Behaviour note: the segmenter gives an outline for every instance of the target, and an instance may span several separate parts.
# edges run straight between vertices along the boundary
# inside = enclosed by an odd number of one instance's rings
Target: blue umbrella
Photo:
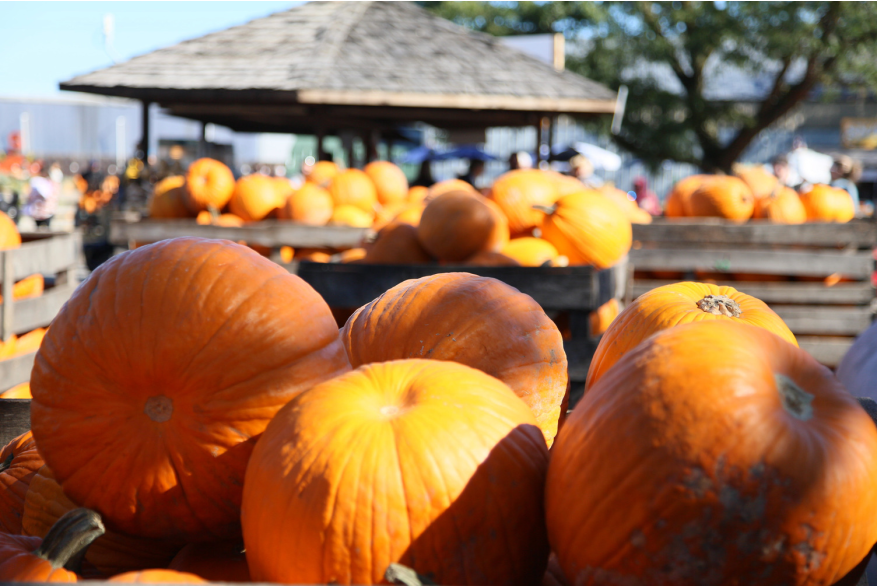
[[[475,145],[464,145],[449,150],[439,154],[436,160],[460,159],[464,159],[486,161],[495,161],[499,159]]]
[[[423,146],[419,146],[407,152],[398,162],[402,164],[418,164],[428,160],[430,161],[434,160],[438,160],[438,156],[435,150],[429,147]]]

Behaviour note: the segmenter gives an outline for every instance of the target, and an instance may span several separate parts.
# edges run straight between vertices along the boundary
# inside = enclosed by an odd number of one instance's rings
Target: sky
[[[12,2],[0,1],[0,97],[50,97],[69,94],[58,90],[58,84],[75,76],[112,65],[114,57],[120,61],[192,38],[223,29],[290,8],[303,2],[283,1],[125,2]],[[105,50],[104,19],[107,14],[113,15],[113,57]]]

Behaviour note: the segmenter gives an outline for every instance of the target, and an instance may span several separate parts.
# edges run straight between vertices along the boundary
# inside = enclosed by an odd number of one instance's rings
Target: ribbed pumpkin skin
[[[131,537],[108,530],[105,534],[96,539],[87,550],[85,559],[104,575],[108,575],[145,568],[166,566],[182,546],[178,543],[154,539]],[[43,465],[33,476],[24,501],[24,513],[22,519],[22,535],[44,538],[48,532],[61,516],[79,506],[67,497],[55,479],[49,467]]]
[[[149,211],[150,218],[160,219],[165,218],[185,218],[192,215],[185,203],[186,194],[185,177],[181,176],[170,176],[160,181],[155,185],[153,196],[150,202]]]
[[[34,556],[33,552],[43,543],[41,538],[0,533],[0,580],[19,583],[75,583],[79,581],[79,577],[74,573],[63,568],[53,569],[52,563],[40,557]]]
[[[418,238],[426,251],[439,260],[452,262],[465,260],[476,253],[489,247],[496,225],[496,218],[483,197],[465,192],[450,192],[431,200],[424,210],[417,228]]]
[[[194,543],[184,546],[171,562],[168,568],[175,571],[186,573],[190,573],[209,581],[217,581],[233,583],[241,583],[251,581],[249,571],[241,540],[216,543]]]
[[[753,217],[759,219],[767,219],[777,223],[786,224],[800,224],[807,221],[807,212],[800,198],[795,190],[787,187],[780,187],[774,195],[755,200]]]
[[[351,226],[363,228],[371,227],[374,215],[356,206],[347,204],[336,205],[333,210],[330,220],[330,224]]]
[[[678,325],[692,322],[723,321],[741,322],[757,326],[774,333],[793,345],[798,346],[795,337],[779,316],[760,300],[730,287],[706,283],[683,282],[659,287],[641,295],[623,310],[604,333],[591,361],[587,378],[586,389],[590,389],[625,354],[656,333]],[[738,304],[742,312],[738,317],[711,314],[696,305],[708,295],[726,296]]]
[[[660,333],[630,352],[582,399],[564,425],[552,453],[546,490],[546,509],[549,538],[566,575],[573,584],[697,584],[832,585],[860,562],[877,540],[877,519],[871,514],[877,507],[877,430],[866,413],[834,377],[810,355],[770,333],[750,325],[722,321],[683,325]],[[777,375],[781,375],[811,397],[795,392]]]
[[[229,208],[230,212],[240,217],[246,222],[253,222],[263,220],[278,209],[284,203],[281,195],[278,190],[276,179],[260,174],[253,174],[240,178],[236,183],[232,197],[229,202]]]
[[[845,354],[838,366],[836,373],[837,377],[851,394],[857,397],[868,397],[877,401],[877,387],[874,383],[877,376],[877,324],[874,324],[858,337],[854,343]]]
[[[12,440],[0,452],[0,461],[5,467],[0,473],[0,532],[12,534],[20,534],[22,527],[22,517],[25,506],[25,497],[29,486],[36,472],[43,464],[42,458],[38,452],[30,430]]]
[[[401,202],[407,199],[409,186],[407,179],[403,171],[396,165],[388,161],[375,161],[366,165],[363,171],[371,178],[376,188],[378,200],[383,206],[393,202]]]
[[[312,226],[321,226],[327,224],[332,217],[334,206],[332,198],[328,191],[314,184],[306,182],[302,187],[292,193],[278,212],[278,218],[289,220]]]
[[[226,241],[179,237],[120,254],[101,266],[79,287],[55,319],[37,355],[31,379],[32,393],[31,416],[34,436],[45,459],[70,499],[100,512],[110,528],[130,534],[158,538],[183,538],[191,541],[232,538],[239,532],[239,507],[244,470],[253,444],[277,410],[297,393],[350,368],[331,313],[322,298],[304,281],[245,247]]]
[[[511,240],[502,250],[502,253],[516,260],[523,266],[538,267],[546,264],[557,258],[559,254],[556,248],[550,243],[541,238],[529,237],[522,237]]]
[[[544,212],[533,209],[533,205],[550,206],[558,199],[558,192],[556,186],[547,175],[538,170],[512,170],[497,178],[492,189],[492,198],[500,207],[508,219],[510,232],[514,236],[520,235],[537,227],[545,216]]]
[[[676,183],[667,197],[665,204],[665,215],[668,217],[686,217],[691,216],[690,203],[691,195],[701,187],[705,183],[715,178],[717,176],[707,175],[694,175],[683,179]]]
[[[190,211],[194,213],[213,207],[220,210],[230,201],[235,188],[235,180],[231,170],[222,162],[208,158],[203,158],[197,160],[190,165],[186,177],[186,195],[185,202]]]
[[[129,572],[110,577],[106,582],[110,583],[167,584],[201,584],[209,582],[198,576],[190,573],[186,573],[165,569],[148,569]]]
[[[423,248],[417,238],[417,229],[409,224],[393,222],[386,226],[379,232],[375,241],[368,250],[363,260],[364,263],[385,264],[423,264],[432,263],[433,259]]]
[[[561,404],[567,385],[567,361],[560,332],[533,299],[498,280],[465,273],[446,273],[403,282],[354,312],[340,333],[352,366],[398,359],[421,358],[456,362],[478,369],[503,381],[531,408],[549,446],[556,434]]]
[[[377,192],[374,184],[367,174],[358,169],[348,169],[341,172],[332,179],[329,190],[336,207],[347,205],[352,205],[373,216],[378,206]]]
[[[739,178],[728,176],[724,177],[717,177],[701,185],[691,196],[688,203],[691,217],[715,217],[738,221],[744,221],[750,218],[753,212],[755,199],[748,185]]]
[[[536,584],[547,564],[548,548],[544,534],[543,491],[548,452],[530,411],[502,382],[474,369],[445,361],[409,360],[369,365],[315,387],[290,402],[272,421],[256,448],[247,471],[242,517],[247,556],[253,580],[310,584],[379,584],[390,562],[400,562],[434,578],[439,585]]]
[[[20,234],[17,227],[12,219],[4,212],[0,212],[0,250],[5,250],[19,248],[22,242]]]
[[[592,265],[600,269],[613,265],[628,253],[632,242],[632,231],[631,224],[620,209],[599,192],[591,190],[560,198],[556,203],[554,212],[545,216],[542,225],[542,238],[554,245],[560,254],[568,257],[570,265]]]
[[[324,188],[328,188],[333,178],[338,175],[341,171],[337,165],[331,161],[320,161],[315,163],[306,178],[306,182]]]
[[[812,187],[810,191],[801,195],[801,201],[807,213],[807,220],[813,222],[837,222],[844,223],[855,218],[855,209],[851,198],[846,191],[823,184],[817,184]]]

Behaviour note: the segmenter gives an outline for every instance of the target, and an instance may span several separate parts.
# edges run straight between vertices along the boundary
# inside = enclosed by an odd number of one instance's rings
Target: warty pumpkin
[[[449,262],[462,261],[481,251],[490,247],[496,224],[496,218],[483,197],[465,192],[449,192],[432,199],[423,211],[417,230],[417,236],[426,251],[432,256],[440,260]]]
[[[566,576],[575,584],[744,584],[831,585],[858,564],[877,541],[877,520],[871,514],[877,507],[877,428],[858,403],[830,373],[807,353],[766,330],[738,322],[714,321],[682,325],[659,333],[623,357],[584,397],[567,420],[553,448],[546,489],[546,514],[550,541]]]
[[[560,256],[557,250],[551,243],[543,239],[534,237],[521,237],[512,240],[502,249],[502,253],[516,260],[523,266],[536,267],[553,264],[551,263]]]
[[[801,194],[800,199],[806,211],[808,221],[815,222],[847,222],[853,219],[856,213],[852,199],[847,191],[822,184],[813,185],[808,192]]]
[[[334,206],[332,198],[328,191],[311,182],[305,182],[299,189],[290,194],[285,203],[278,211],[278,218],[286,220],[290,220],[312,226],[321,226],[327,224],[332,216]]]
[[[590,389],[603,375],[629,351],[654,334],[681,324],[710,321],[730,321],[741,322],[757,326],[774,333],[793,345],[798,346],[795,337],[780,317],[763,302],[731,287],[705,283],[683,282],[658,287],[639,296],[619,314],[604,334],[594,353],[588,372],[586,389]]]
[[[536,584],[547,566],[548,548],[544,535],[543,490],[548,451],[531,412],[502,382],[470,367],[445,361],[407,360],[367,365],[306,391],[286,405],[270,424],[254,452],[246,474],[242,520],[247,558],[254,581],[319,584],[380,584],[390,563],[399,562],[446,585]]]
[[[99,536],[105,531],[99,515],[92,511],[82,508],[70,511],[60,518],[44,539],[4,533],[0,533],[0,579],[12,582],[45,583],[77,583],[79,579],[76,573],[64,567],[73,560]]]
[[[144,570],[132,571],[113,576],[106,581],[109,583],[142,584],[198,584],[209,583],[206,580],[194,574],[165,569],[146,569]]]
[[[34,438],[65,493],[76,503],[97,509],[113,529],[139,536],[200,541],[234,537],[239,531],[239,507],[244,470],[254,443],[276,411],[297,393],[350,368],[331,313],[323,299],[304,281],[243,246],[226,241],[178,237],[117,255],[94,271],[72,295],[53,322],[36,357],[31,379],[32,394],[31,415]],[[136,458],[119,458],[120,454],[135,454]]]
[[[5,250],[19,248],[22,242],[20,234],[14,221],[5,213],[0,210],[0,250]]]
[[[753,212],[755,199],[748,185],[740,179],[732,176],[724,176],[715,178],[701,185],[689,198],[688,205],[691,217],[714,217],[737,221],[744,221],[750,218]]]
[[[237,181],[228,205],[230,212],[241,218],[246,222],[260,221],[272,214],[276,214],[277,209],[285,203],[286,194],[278,191],[275,178],[259,174],[253,174],[241,178]]]
[[[32,396],[30,390],[30,386],[29,382],[24,382],[13,387],[1,393],[0,394],[0,399],[30,399]]]
[[[685,217],[692,216],[690,205],[690,199],[692,194],[696,191],[704,184],[716,178],[717,176],[700,174],[702,175],[692,175],[681,180],[676,183],[667,197],[664,206],[665,215],[668,217]]]
[[[363,261],[364,263],[381,264],[425,264],[432,263],[433,259],[423,248],[417,238],[417,229],[409,224],[392,222],[378,232],[375,240],[368,249]]]
[[[343,225],[363,228],[367,228],[371,226],[373,221],[374,215],[363,210],[356,206],[347,204],[336,205],[333,210],[329,223],[335,225]]]
[[[161,180],[155,185],[149,208],[149,217],[154,219],[183,218],[190,217],[191,213],[185,203],[186,194],[185,177],[181,176],[171,176]]]
[[[807,212],[800,198],[795,190],[781,185],[775,192],[768,196],[756,200],[753,214],[753,218],[764,219],[783,224],[797,224],[804,223],[807,219]]]
[[[354,206],[373,217],[378,207],[377,193],[374,183],[366,173],[358,169],[347,169],[336,175],[331,181],[329,190],[336,208],[346,205]]]
[[[367,164],[363,170],[374,183],[377,193],[378,203],[385,205],[395,202],[402,202],[407,200],[408,192],[409,188],[407,179],[403,171],[397,166],[391,162],[387,161],[374,161]]]
[[[632,231],[631,224],[620,209],[599,192],[593,190],[562,197],[550,207],[544,209],[546,213],[541,226],[542,238],[554,245],[560,254],[566,256],[570,265],[592,265],[599,269],[607,268],[622,259],[629,251],[632,241]]]
[[[539,170],[527,169],[510,171],[502,175],[494,182],[492,190],[492,198],[500,207],[508,219],[510,232],[514,236],[519,236],[539,226],[543,219],[545,213],[533,206],[551,206],[559,198],[556,186],[547,175]]]
[[[186,181],[185,204],[192,213],[196,213],[213,208],[218,211],[225,207],[231,198],[235,188],[235,180],[231,170],[222,162],[208,158],[201,158],[191,164],[187,172]]]
[[[460,363],[480,370],[503,381],[529,406],[550,445],[556,433],[561,403],[567,387],[567,362],[560,331],[532,298],[495,279],[464,273],[445,273],[403,282],[354,312],[340,333],[352,366],[398,359],[423,358]]]
[[[333,161],[317,161],[311,168],[305,178],[306,182],[324,188],[328,188],[332,180],[336,176],[341,172],[340,168]]]
[[[15,534],[21,533],[22,525],[22,518],[25,506],[25,497],[32,480],[37,470],[43,466],[43,461],[38,451],[30,430],[9,442],[0,452],[0,532]]]
[[[194,574],[208,581],[215,581],[231,583],[243,583],[250,582],[250,575],[243,544],[240,540],[232,541],[188,544],[181,549],[171,562],[168,568],[175,571]]]

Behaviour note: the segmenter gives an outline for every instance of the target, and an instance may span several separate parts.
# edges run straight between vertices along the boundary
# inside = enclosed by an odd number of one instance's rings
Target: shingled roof
[[[571,72],[562,71],[507,46],[494,37],[465,29],[407,2],[311,2],[283,12],[136,57],[123,63],[77,77],[61,84],[61,89],[135,98],[191,111],[185,104],[286,104],[457,110],[506,111],[579,114],[613,112],[615,94],[606,87]]]

